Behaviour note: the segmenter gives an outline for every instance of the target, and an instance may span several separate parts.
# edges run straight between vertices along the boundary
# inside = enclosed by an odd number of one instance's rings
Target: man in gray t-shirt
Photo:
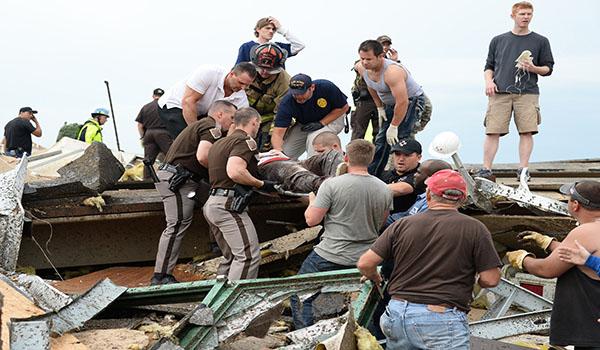
[[[308,226],[315,226],[323,221],[324,231],[320,242],[304,261],[298,273],[300,274],[336,270],[355,267],[358,258],[363,254],[378,237],[378,232],[392,208],[392,195],[385,183],[368,173],[368,166],[372,161],[374,153],[374,147],[370,142],[360,139],[355,139],[348,145],[345,160],[348,164],[348,172],[343,175],[325,180],[320,187],[317,196],[311,193],[309,206],[304,214]],[[292,313],[296,330],[313,324],[312,303],[316,295],[304,300],[300,313],[300,302],[296,296],[292,297]]]
[[[494,37],[491,41],[484,70],[485,85],[485,92],[488,97],[488,106],[484,122],[486,136],[484,142],[483,169],[477,174],[482,177],[492,177],[492,164],[498,148],[500,137],[508,134],[510,120],[513,113],[516,126],[520,137],[519,146],[519,158],[520,163],[517,178],[524,171],[524,176],[528,178],[527,168],[533,148],[533,135],[537,133],[541,118],[539,100],[538,76],[549,76],[553,70],[554,61],[548,39],[528,29],[533,15],[533,6],[527,2],[520,2],[513,5],[511,17],[514,21],[514,26],[511,31]]]

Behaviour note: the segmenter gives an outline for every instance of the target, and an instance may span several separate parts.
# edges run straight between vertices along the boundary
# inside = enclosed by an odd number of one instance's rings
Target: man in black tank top
[[[574,345],[576,349],[600,349],[600,323],[596,322],[600,315],[600,278],[590,267],[576,266],[559,259],[558,246],[575,247],[576,240],[595,256],[600,255],[600,181],[583,181],[563,185],[560,189],[562,193],[570,196],[568,204],[569,213],[578,221],[579,225],[571,231],[561,243],[557,242],[554,238],[530,231],[522,238],[533,242],[538,246],[550,252],[549,256],[543,259],[537,259],[525,250],[512,251],[506,254],[511,264],[515,267],[526,270],[530,273],[543,278],[551,278],[558,277],[551,319],[550,334],[550,343],[556,346]]]

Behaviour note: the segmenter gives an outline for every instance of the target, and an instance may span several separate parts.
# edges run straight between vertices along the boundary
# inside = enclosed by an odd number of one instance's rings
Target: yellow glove
[[[548,248],[551,243],[555,238],[544,235],[534,231],[523,231],[517,235],[521,243],[522,242],[533,242],[539,247],[545,250]]]
[[[523,261],[526,256],[531,256],[535,258],[535,255],[526,251],[527,250],[518,250],[516,251],[511,251],[506,253],[506,256],[509,262],[512,266],[521,270],[523,270]]]

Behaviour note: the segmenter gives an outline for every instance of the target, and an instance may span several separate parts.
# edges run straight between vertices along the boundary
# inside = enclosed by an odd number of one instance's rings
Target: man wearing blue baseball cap
[[[292,159],[296,160],[306,151],[309,157],[315,154],[312,144],[313,139],[321,133],[327,131],[338,134],[344,129],[344,116],[348,110],[347,98],[335,84],[328,80],[323,79],[313,80],[307,74],[297,74],[290,79],[288,94],[283,98],[279,106],[274,122],[274,128],[272,133],[271,142],[273,149],[280,150]]]

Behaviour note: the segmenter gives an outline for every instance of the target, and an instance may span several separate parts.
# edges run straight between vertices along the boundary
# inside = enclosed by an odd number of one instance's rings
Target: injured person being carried
[[[338,169],[342,170],[344,162],[344,155],[340,150],[332,149],[321,153],[319,153],[305,160],[299,161],[295,161],[286,156],[280,151],[272,150],[268,152],[259,154],[258,170],[262,178],[273,181],[282,185],[282,190],[298,193],[304,193],[317,192],[319,187],[324,180],[330,177],[335,176]]]

